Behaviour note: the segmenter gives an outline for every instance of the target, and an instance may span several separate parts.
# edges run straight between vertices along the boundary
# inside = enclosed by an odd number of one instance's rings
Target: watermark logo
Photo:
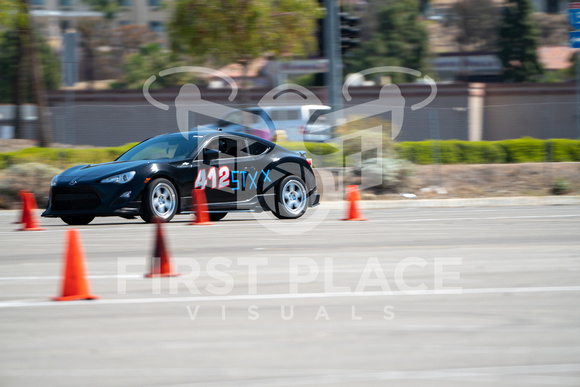
[[[191,126],[190,113],[198,114],[215,119],[218,123],[204,127],[217,129],[219,125],[227,124],[223,131],[245,131],[269,140],[273,139],[274,133],[286,135],[289,140],[303,142],[305,148],[309,147],[306,139],[318,136],[317,141],[328,146],[325,152],[318,151],[319,147],[308,148],[316,165],[325,165],[327,160],[340,160],[342,166],[360,169],[360,190],[381,186],[383,182],[383,175],[375,172],[382,169],[384,152],[382,139],[387,129],[382,124],[358,129],[344,134],[332,135],[333,128],[345,127],[368,118],[389,115],[390,139],[396,139],[402,131],[406,106],[406,101],[397,85],[389,84],[382,86],[376,99],[334,111],[323,105],[321,100],[311,91],[304,87],[289,83],[278,86],[267,92],[256,105],[262,110],[260,114],[203,99],[199,87],[189,83],[182,86],[174,101],[177,126],[183,134],[196,130],[203,130],[204,126]],[[421,109],[433,101],[437,93],[437,85],[428,75],[423,76],[419,71],[403,67],[384,66],[367,69],[349,76],[342,87],[342,94],[346,102],[352,102],[350,87],[359,80],[367,76],[384,73],[402,73],[412,75],[430,87],[430,93],[424,100],[410,106],[411,111]],[[265,227],[275,232],[288,235],[306,233],[325,220],[330,210],[320,206],[308,210],[306,215],[292,222],[275,222],[256,216],[257,220]],[[182,66],[159,71],[159,77],[180,73],[199,73],[222,79],[230,88],[229,102],[233,102],[239,93],[239,87],[231,77],[221,71],[199,66]],[[317,183],[320,191],[327,195],[341,198],[343,193],[344,167],[335,175],[319,168]],[[158,77],[153,74],[143,85],[143,93],[147,101],[157,108],[168,111],[170,106],[154,99],[149,90]],[[276,110],[279,114],[287,113],[284,117],[267,113],[274,107],[304,107],[298,111]],[[362,161],[372,153],[374,166]],[[257,186],[256,181],[248,181],[249,187]],[[290,127],[282,126],[284,122],[291,122]],[[235,188],[247,182],[243,179]],[[242,195],[242,189],[234,194]],[[303,117],[304,110],[308,116]],[[288,171],[295,169],[289,166]],[[227,185],[226,189],[234,189]]]
[[[305,294],[315,294],[345,296],[370,294],[393,295],[462,294],[462,288],[454,286],[460,279],[460,269],[463,262],[461,257],[436,257],[430,260],[418,257],[409,257],[386,265],[384,260],[377,257],[371,257],[354,268],[353,273],[359,273],[356,277],[340,277],[336,268],[345,263],[329,257],[319,260],[304,256],[298,256],[288,260],[287,265],[282,265],[266,257],[239,257],[235,258],[215,257],[207,259],[177,258],[173,260],[174,269],[180,276],[165,278],[155,278],[151,280],[152,294],[159,295],[163,293],[162,282],[169,285],[167,292],[171,295],[185,294],[200,296],[253,296],[261,294],[260,281],[274,274],[281,278],[282,295],[288,299],[299,298]],[[128,285],[135,279],[128,277],[130,267],[142,267],[144,258],[117,258],[117,294],[126,294]]]
[[[200,258],[177,258],[173,260],[175,270],[181,276],[162,278],[156,277],[151,279],[151,294],[156,295],[168,294],[179,298],[186,303],[187,316],[194,322],[200,315],[214,317],[219,314],[222,320],[229,318],[246,318],[252,321],[258,320],[263,315],[290,322],[297,316],[315,321],[329,321],[335,318],[349,319],[355,321],[372,318],[388,321],[395,319],[395,306],[391,304],[395,297],[405,296],[458,295],[463,293],[460,283],[462,259],[455,257],[436,257],[430,260],[418,257],[407,257],[396,262],[370,256],[366,261],[354,266],[350,261],[330,258],[316,259],[306,256],[296,256],[284,263],[267,257],[246,257],[228,258],[224,257]],[[143,287],[139,279],[129,275],[132,267],[142,267],[144,258],[117,258],[117,294],[126,294],[134,286]],[[380,302],[381,308],[369,314],[368,308],[357,309],[357,299],[376,297]],[[277,277],[279,293],[264,293],[264,288],[270,286],[264,279]],[[270,308],[260,309],[260,302],[278,300],[280,304],[279,312]],[[354,300],[337,306],[331,299]],[[237,303],[230,311],[227,303]],[[346,264],[348,274],[343,270]]]

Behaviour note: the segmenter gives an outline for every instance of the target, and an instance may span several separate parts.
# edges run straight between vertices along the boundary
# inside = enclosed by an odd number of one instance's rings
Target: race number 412
[[[228,166],[223,166],[218,169],[215,167],[210,168],[206,173],[206,169],[200,169],[197,176],[194,188],[205,189],[207,185],[213,189],[222,189],[230,185],[230,170]]]

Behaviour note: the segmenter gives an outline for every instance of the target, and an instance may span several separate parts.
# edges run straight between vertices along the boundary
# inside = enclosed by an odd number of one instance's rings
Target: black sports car
[[[48,206],[42,217],[59,217],[65,222],[72,225],[88,224],[97,216],[118,216],[126,218],[133,218],[138,215],[147,222],[152,222],[156,217],[168,222],[178,213],[186,214],[191,212],[193,188],[205,189],[210,218],[213,222],[221,219],[230,211],[271,211],[279,218],[297,218],[303,215],[307,208],[318,204],[320,197],[317,191],[316,181],[311,165],[304,152],[294,152],[266,140],[251,135],[212,131],[166,134],[148,139],[130,149],[113,162],[73,167],[56,176],[52,180]]]

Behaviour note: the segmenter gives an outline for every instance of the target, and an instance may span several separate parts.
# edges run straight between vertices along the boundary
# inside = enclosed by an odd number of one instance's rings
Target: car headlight
[[[121,184],[126,183],[132,180],[136,173],[135,171],[132,171],[124,173],[108,177],[99,181],[102,183],[114,183]]]
[[[60,175],[57,175],[53,177],[51,181],[51,187],[52,187],[56,186],[59,176]]]

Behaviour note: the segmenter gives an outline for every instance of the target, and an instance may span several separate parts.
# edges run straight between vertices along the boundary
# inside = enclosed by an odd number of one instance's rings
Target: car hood
[[[151,161],[114,161],[112,162],[89,165],[76,166],[69,169],[60,174],[58,180],[59,183],[67,183],[75,180],[78,182],[99,180],[116,174],[140,169],[143,167],[153,162]]]

